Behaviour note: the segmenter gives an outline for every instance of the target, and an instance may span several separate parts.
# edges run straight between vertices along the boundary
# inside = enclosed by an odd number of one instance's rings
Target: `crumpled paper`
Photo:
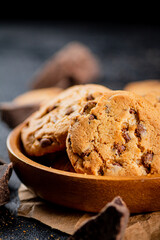
[[[49,203],[43,200],[38,197],[26,187],[22,184],[19,190],[20,206],[18,210],[18,215],[21,216],[32,218],[36,219],[45,224],[53,228],[69,234],[73,234],[75,230],[79,227],[81,223],[93,216],[93,214],[86,213],[81,211],[75,210]]]
[[[45,224],[53,228],[72,235],[83,223],[94,215],[94,214],[71,209],[53,204],[47,202],[43,200],[38,197],[26,187],[22,184],[19,190],[19,196],[21,204],[18,211],[18,215],[21,216],[32,218],[36,219]],[[153,213],[139,214],[130,217],[128,225],[125,232],[124,240],[135,240],[139,239],[144,240],[160,240],[160,212],[151,212]]]

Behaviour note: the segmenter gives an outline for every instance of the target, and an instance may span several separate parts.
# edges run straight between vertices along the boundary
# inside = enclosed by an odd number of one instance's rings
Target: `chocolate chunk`
[[[8,164],[4,163],[0,160],[0,206],[1,206],[8,202],[10,197],[10,194],[8,186],[8,182],[11,175],[13,166],[12,163]]]
[[[93,100],[94,100],[94,98],[91,93],[90,95],[88,95],[86,99],[88,100],[86,101]]]
[[[98,104],[95,102],[90,102],[86,103],[85,107],[84,105],[83,113],[89,114],[92,108],[93,108]]]
[[[144,151],[144,147],[139,144],[137,146],[141,151],[142,153]]]
[[[126,148],[123,144],[115,143],[114,142],[114,146],[113,149],[117,149],[118,155],[119,155],[123,154],[121,153],[124,152]]]
[[[67,108],[67,109],[65,113],[65,115],[69,115],[74,112],[73,108],[71,107]]]
[[[98,118],[94,115],[92,113],[89,117],[89,120],[93,120]]]
[[[98,175],[103,176],[104,176],[104,172],[102,167],[100,167],[100,169],[98,171]]]
[[[93,217],[80,227],[73,235],[68,238],[68,240],[106,240],[104,239],[113,240],[119,240],[123,239],[124,234],[129,218],[129,211],[125,204],[120,197],[115,197],[112,202],[108,203],[101,211],[100,213]]]
[[[143,154],[141,160],[142,158],[142,164],[145,166],[143,167],[150,168],[153,158],[154,154],[152,151],[146,151],[148,152]]]
[[[139,123],[137,126],[137,128],[135,130],[135,135],[139,138],[141,138],[141,135],[146,132],[146,129],[143,124]]]
[[[46,138],[42,138],[40,141],[40,146],[43,148],[50,146],[52,143],[51,139]]]
[[[127,144],[131,139],[128,133],[124,128],[122,131],[122,135],[126,142]]]
[[[63,88],[67,88],[73,85],[79,84],[83,84],[87,83],[92,82],[98,79],[100,75],[100,69],[98,61],[95,57],[87,47],[79,43],[71,43],[66,46],[57,53],[51,57],[35,76],[32,82],[32,89],[47,88],[53,86],[58,86]]]

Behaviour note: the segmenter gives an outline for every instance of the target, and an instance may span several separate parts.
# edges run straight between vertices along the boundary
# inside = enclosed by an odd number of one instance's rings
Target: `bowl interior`
[[[98,179],[109,180],[117,181],[124,180],[134,180],[151,179],[160,178],[160,175],[156,175],[138,176],[108,176],[99,176],[89,175],[77,173],[75,171],[71,164],[67,154],[66,151],[63,151],[46,155],[41,157],[33,157],[29,156],[26,154],[22,144],[20,134],[21,130],[24,125],[24,123],[14,129],[9,135],[7,139],[7,145],[8,151],[14,155],[18,160],[30,165],[34,167],[43,169],[46,171],[52,172],[64,175],[68,175],[73,177],[93,179],[98,180]]]

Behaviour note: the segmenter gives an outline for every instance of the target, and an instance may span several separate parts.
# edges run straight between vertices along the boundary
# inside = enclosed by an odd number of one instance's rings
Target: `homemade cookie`
[[[160,91],[155,92],[157,91],[154,91],[150,92],[145,95],[144,94],[144,98],[148,101],[159,111],[160,111]]]
[[[158,80],[143,80],[145,81],[140,81],[128,83],[125,87],[124,90],[133,92],[139,95],[143,96],[151,91],[157,91],[155,92],[159,91],[160,93],[160,81]]]
[[[96,99],[100,96],[105,92],[109,91],[109,89],[103,86],[94,84],[90,84],[86,85],[79,85],[69,88],[64,91],[51,101],[41,107],[39,111],[38,111],[30,117],[26,123],[26,126],[22,129],[21,133],[21,137],[24,148],[27,154],[34,156],[41,156],[45,154],[55,152],[64,149],[66,145],[65,145],[67,133],[71,122],[72,117],[79,113],[84,103],[89,103]]]
[[[159,114],[153,106],[142,97],[126,91],[110,91],[98,99],[88,102],[81,111],[81,115],[76,116],[73,120],[68,132],[68,136],[66,142],[68,156],[76,172],[96,175],[129,176],[138,176],[156,173],[160,174],[160,127]]]

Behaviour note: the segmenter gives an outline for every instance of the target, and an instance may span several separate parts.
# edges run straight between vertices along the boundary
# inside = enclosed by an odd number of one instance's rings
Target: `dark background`
[[[76,9],[80,9],[79,13],[75,10],[66,11],[62,16],[60,8],[48,6],[47,12],[44,6],[44,12],[48,14],[45,18],[42,13],[35,12],[28,17],[29,12],[23,15],[21,11],[18,15],[14,11],[9,15],[1,16],[0,21],[0,102],[9,101],[18,95],[29,90],[33,75],[42,66],[44,62],[65,45],[71,41],[78,41],[88,46],[99,59],[101,64],[102,72],[102,76],[97,82],[114,89],[122,89],[128,82],[149,79],[160,79],[160,25],[158,17],[155,10],[150,9],[150,14],[134,11],[130,13],[129,9],[126,14],[118,9],[120,13],[118,15],[115,10],[110,12],[110,8],[105,8],[97,9],[96,13],[100,13],[100,16],[90,9],[90,16],[84,6],[77,3]],[[15,214],[18,205],[17,190],[19,182],[14,173],[10,181],[11,197],[11,202],[5,207],[0,209],[0,238],[5,239],[57,239],[60,235],[61,239],[66,239],[66,235],[60,233],[41,224],[34,220],[26,219],[19,217],[13,217],[9,214]],[[6,140],[7,136],[11,130],[4,123],[0,122],[0,157],[9,162],[6,146]],[[149,15],[153,13],[152,19]],[[26,5],[24,8],[30,7]]]

